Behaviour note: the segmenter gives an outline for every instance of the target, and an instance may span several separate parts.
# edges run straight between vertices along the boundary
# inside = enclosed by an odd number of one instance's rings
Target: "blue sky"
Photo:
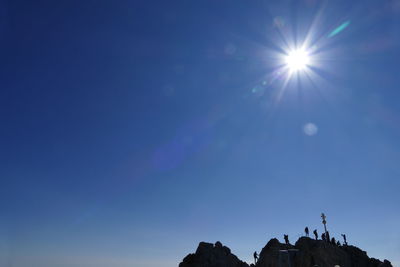
[[[345,232],[350,243],[367,250],[370,256],[388,259],[400,267],[400,194],[400,122],[399,89],[400,2],[396,0],[332,1],[307,0],[297,1],[86,1],[0,1],[1,62],[0,115],[0,262],[2,266],[25,267],[144,266],[148,267],[175,266],[202,241],[221,241],[243,260],[250,260],[254,250],[259,251],[270,238],[288,234],[293,244],[306,226],[321,231],[320,212],[326,212],[330,234],[336,237]],[[309,72],[298,72],[285,82],[288,73],[278,71],[279,55],[286,52],[283,39],[290,44],[301,43],[309,32],[316,52]],[[334,35],[334,29],[347,22],[348,26]]]

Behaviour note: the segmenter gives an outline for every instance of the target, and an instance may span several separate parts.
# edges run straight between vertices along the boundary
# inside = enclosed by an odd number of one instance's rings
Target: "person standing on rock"
[[[325,236],[327,241],[329,242],[331,240],[330,237],[329,231],[326,231],[326,236]]]
[[[341,234],[344,240],[344,245],[348,246],[347,245],[346,235],[345,234]]]
[[[306,237],[309,237],[309,231],[308,227],[305,227],[305,231]]]
[[[318,240],[318,235],[317,230],[316,228],[313,232],[314,236],[315,236],[315,240]]]
[[[336,241],[334,237],[332,237],[331,242],[333,245],[336,245]]]
[[[324,242],[326,240],[325,233],[322,233],[321,237]]]
[[[258,260],[258,256],[259,256],[256,251],[255,251],[253,255],[254,256],[254,260],[255,264],[256,264]]]
[[[289,245],[289,242],[288,235],[284,234],[284,238],[286,245]]]

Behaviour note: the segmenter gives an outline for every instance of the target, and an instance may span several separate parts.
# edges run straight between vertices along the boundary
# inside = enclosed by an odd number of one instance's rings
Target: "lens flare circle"
[[[317,134],[318,132],[318,128],[316,124],[312,123],[308,123],[304,125],[303,128],[304,133],[309,136],[313,136]]]
[[[308,65],[309,65],[311,60],[310,59],[309,53],[304,49],[297,49],[289,51],[285,57],[285,63],[289,70],[293,72],[300,71],[306,69]]]

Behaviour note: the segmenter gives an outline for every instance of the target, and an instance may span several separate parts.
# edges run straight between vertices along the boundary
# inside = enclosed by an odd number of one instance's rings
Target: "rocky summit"
[[[377,259],[369,257],[366,252],[354,246],[348,245],[336,245],[320,240],[316,240],[306,237],[301,237],[294,245],[281,243],[275,238],[270,240],[262,250],[260,254],[257,263],[249,265],[239,259],[232,253],[228,247],[222,245],[221,242],[211,243],[201,242],[198,247],[195,253],[187,255],[179,265],[179,267],[287,267],[312,267],[316,266],[323,267],[392,267],[391,263],[387,260],[381,261]]]

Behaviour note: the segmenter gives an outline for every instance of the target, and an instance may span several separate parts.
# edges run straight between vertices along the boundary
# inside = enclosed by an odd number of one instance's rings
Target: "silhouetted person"
[[[316,228],[313,232],[313,233],[315,236],[315,240],[318,240],[318,234]]]
[[[256,251],[255,251],[253,255],[254,257],[255,265],[257,263],[258,259],[258,255]]]
[[[287,236],[285,233],[284,238],[286,245],[290,245],[289,244],[288,234]]]
[[[323,241],[326,241],[326,238],[325,233],[322,233],[321,237]]]
[[[336,241],[334,237],[332,237],[331,242],[333,245],[336,245]]]
[[[309,237],[309,231],[308,227],[305,227],[305,231],[306,237]]]
[[[338,246],[341,246],[340,240],[339,242],[338,240],[336,245]]]
[[[348,246],[347,245],[346,235],[345,234],[341,234],[344,240],[344,245]]]
[[[326,231],[326,239],[329,243],[330,239],[331,241],[329,231]]]

